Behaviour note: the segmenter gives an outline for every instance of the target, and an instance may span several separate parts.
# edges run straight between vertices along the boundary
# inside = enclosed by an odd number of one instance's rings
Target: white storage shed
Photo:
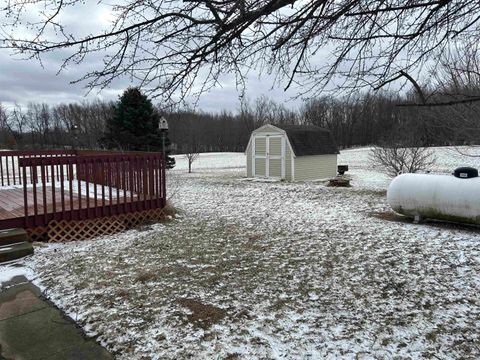
[[[267,124],[253,131],[246,149],[247,163],[247,176],[277,179],[284,179],[288,181],[299,181],[325,179],[335,176],[337,172],[337,147],[330,131],[315,126],[307,125],[273,125]]]

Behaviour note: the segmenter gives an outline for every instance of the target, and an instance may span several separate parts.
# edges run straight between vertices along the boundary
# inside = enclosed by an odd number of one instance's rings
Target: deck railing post
[[[161,162],[162,164],[161,169],[162,175],[161,179],[162,197],[162,208],[166,206],[166,173],[165,175],[166,169],[166,164],[164,155],[162,153],[162,158]]]
[[[85,181],[84,179],[85,184],[86,202],[86,218],[89,218],[90,206],[90,184],[91,180],[89,171],[90,163],[89,161],[85,161],[83,166],[85,173]]]
[[[147,209],[148,189],[148,180],[147,165],[148,157],[142,157],[142,167],[143,185],[143,189],[142,189],[144,204],[144,210]]]
[[[23,167],[22,171],[23,177],[23,185],[24,205],[24,209],[25,221],[24,219],[25,224],[24,227],[27,228],[29,227],[28,216],[28,200],[27,183],[26,178],[27,180],[27,174],[26,167]]]
[[[123,198],[123,212],[126,213],[127,211],[127,186],[126,179],[128,178],[127,173],[127,162],[125,161],[125,157],[122,156],[121,160],[122,166],[122,178]]]
[[[76,163],[77,179],[77,183],[78,189],[77,188],[78,195],[78,208],[80,212],[82,208],[82,189],[81,178],[86,179],[85,167],[85,163],[81,164],[81,159],[77,159],[79,160]],[[87,198],[88,196],[88,188],[87,191]],[[81,220],[81,214],[79,214]]]
[[[117,158],[115,162],[115,178],[116,176],[115,184],[117,201],[116,202],[117,213],[119,213],[120,209],[120,189],[121,185],[120,180],[120,165],[121,159]]]
[[[16,168],[15,160],[14,156],[11,157],[12,161],[12,166],[13,180],[13,184],[16,185],[16,181],[15,166]]]
[[[98,171],[97,166],[97,161],[98,160],[94,159],[91,164],[92,166],[92,180],[94,188],[94,216],[97,217],[98,217],[98,212],[97,214],[98,208],[98,199],[97,186],[98,180],[97,175]]]
[[[7,185],[10,186],[10,179],[9,170],[9,166],[8,155],[5,160],[6,160],[6,169],[7,181]]]
[[[42,184],[41,185],[42,191],[43,211],[43,219],[44,217],[43,225],[47,225],[48,221],[47,216],[48,212],[47,203],[46,182],[47,182],[46,177],[46,169],[45,164],[42,163],[40,166]]]
[[[101,162],[101,172],[102,196],[102,212],[101,210],[102,216],[105,216],[106,212],[106,207],[105,209],[106,204],[105,197],[105,163],[102,159]]]
[[[55,166],[52,162],[50,165],[51,171],[51,179],[52,185],[51,183],[52,193],[52,206],[53,214],[57,213],[56,212],[56,205],[55,186]]]
[[[1,182],[2,186],[4,186],[4,182],[3,167],[3,157],[0,157],[0,170]]]
[[[107,161],[108,167],[107,165],[108,178],[107,187],[108,185],[109,203],[109,215],[113,215],[112,212],[113,199],[112,198],[112,168],[111,159],[109,156],[107,159],[108,163]]]
[[[37,199],[37,190],[36,185],[37,187],[37,182],[35,181],[33,183],[33,194],[34,214],[34,224],[35,226],[38,225],[37,219],[38,215],[38,209],[37,204],[38,206]],[[32,171],[33,169],[33,173],[30,175],[35,179],[37,178],[37,166],[33,166]]]
[[[67,165],[68,165],[68,169],[69,177],[68,175],[69,190],[70,210],[70,220],[73,220],[74,218],[74,210],[73,191],[73,175],[72,177],[73,169],[73,165],[70,159],[69,158]]]
[[[64,172],[64,166],[65,165],[61,164],[60,169],[60,187],[61,201],[62,219],[66,218],[65,217],[65,193],[64,188],[65,186],[64,181],[65,183]]]

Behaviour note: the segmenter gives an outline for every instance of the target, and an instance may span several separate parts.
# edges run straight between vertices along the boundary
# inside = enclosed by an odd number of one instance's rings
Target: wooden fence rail
[[[20,158],[20,164],[24,194],[25,227],[46,226],[50,220],[83,220],[132,212],[164,207],[166,202],[165,185],[165,170],[162,153],[151,153],[149,154],[111,154],[91,156],[77,156],[30,158]],[[40,179],[29,184],[28,179]]]
[[[0,151],[0,186],[22,185],[23,181],[22,172],[20,168],[20,159],[29,158],[62,157],[71,156],[77,156],[79,151],[73,150],[31,150],[27,151]],[[27,178],[28,182],[32,183],[34,181],[39,179]],[[45,175],[49,178],[50,172]]]

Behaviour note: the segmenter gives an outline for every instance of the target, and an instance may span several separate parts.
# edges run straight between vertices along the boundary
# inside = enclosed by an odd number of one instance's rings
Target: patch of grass
[[[141,232],[145,231],[149,231],[153,229],[152,228],[151,224],[144,223],[146,224],[141,224],[135,227],[136,230]]]
[[[399,215],[393,212],[373,212],[368,215],[383,220],[395,222],[410,223],[412,222],[411,219],[401,215]]]
[[[432,331],[428,333],[427,332],[426,336],[425,336],[428,341],[436,342],[437,340],[437,333],[436,331]]]
[[[136,276],[135,281],[138,282],[145,283],[153,280],[156,278],[157,274],[153,272],[145,271],[146,272],[142,272]]]
[[[241,359],[241,355],[238,353],[229,353],[231,354],[227,354],[227,356],[223,359],[226,360],[234,360]]]
[[[369,196],[369,195],[373,196],[382,197],[386,197],[387,193],[387,191],[385,190],[381,190],[363,189],[359,189],[355,191],[355,192],[360,195],[364,195]]]
[[[329,187],[351,187],[350,180],[348,179],[331,179],[327,185]]]
[[[430,219],[422,220],[422,224],[433,227],[444,229],[466,230],[471,232],[480,233],[480,226],[475,226],[477,225],[459,223],[444,221]],[[383,220],[394,222],[409,223],[413,223],[412,219],[402,215],[397,214],[391,211],[389,212],[372,212],[368,215]]]
[[[172,217],[176,215],[176,214],[181,212],[180,210],[176,209],[170,201],[167,201],[167,202],[164,208],[163,209],[164,214],[167,216],[172,216]]]
[[[116,296],[124,299],[129,298],[130,294],[127,290],[123,289],[119,289],[118,291],[117,289]]]
[[[288,305],[290,301],[286,299],[281,299],[273,303],[270,307],[270,309],[274,310],[276,312],[282,309]]]

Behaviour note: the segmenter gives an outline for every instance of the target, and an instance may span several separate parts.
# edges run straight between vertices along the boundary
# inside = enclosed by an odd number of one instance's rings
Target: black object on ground
[[[453,174],[455,177],[465,179],[478,177],[478,170],[474,168],[470,167],[460,167],[456,169],[455,170]]]
[[[343,175],[345,172],[349,170],[348,165],[339,165],[338,164],[337,169],[339,175]]]
[[[14,260],[33,254],[34,250],[31,243],[29,241],[29,237],[24,229],[9,229],[0,231],[0,263],[6,262]]]

